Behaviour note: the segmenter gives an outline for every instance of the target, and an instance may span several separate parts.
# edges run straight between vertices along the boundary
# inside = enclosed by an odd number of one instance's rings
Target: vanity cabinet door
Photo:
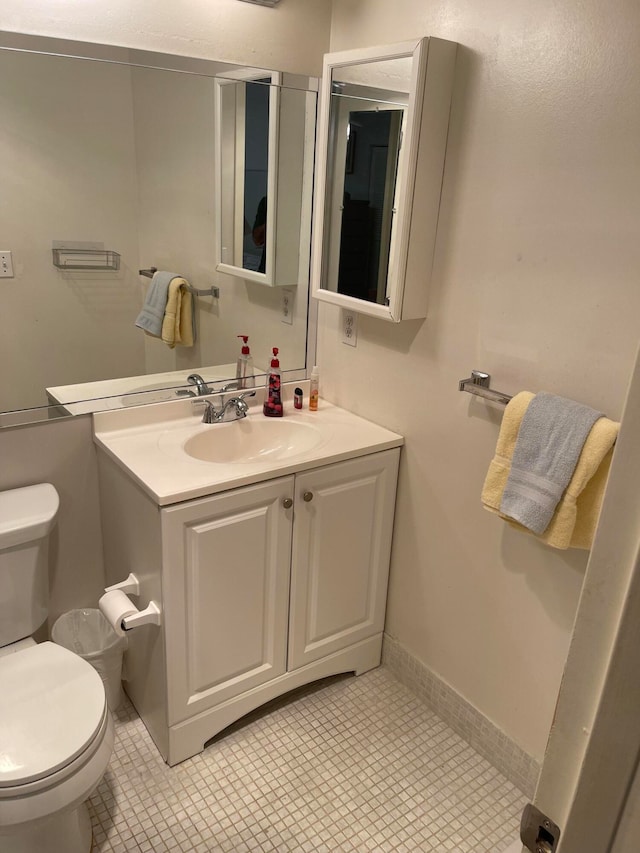
[[[286,670],[291,535],[293,508],[284,506],[293,498],[294,477],[286,477],[162,509],[164,627],[167,661],[169,726],[193,716],[283,674]]]
[[[295,520],[292,553],[291,602],[289,633],[289,670],[296,669],[383,631],[393,522],[399,450],[394,449],[298,474],[295,483]]]

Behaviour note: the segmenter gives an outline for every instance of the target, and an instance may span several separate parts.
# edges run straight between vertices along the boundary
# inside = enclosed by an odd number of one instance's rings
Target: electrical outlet
[[[14,275],[11,250],[0,250],[0,278],[13,278]]]
[[[288,289],[282,289],[282,317],[281,322],[289,325],[293,325],[293,305],[294,295],[292,291]]]
[[[357,313],[342,309],[342,342],[350,346],[355,347],[357,346]]]

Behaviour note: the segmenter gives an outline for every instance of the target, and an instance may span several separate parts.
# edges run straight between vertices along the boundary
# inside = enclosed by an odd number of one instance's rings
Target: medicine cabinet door
[[[216,268],[218,272],[270,286],[294,286],[308,281],[310,232],[311,191],[315,134],[315,94],[282,84],[283,74],[275,72],[257,77],[249,70],[244,78],[238,71],[234,80],[228,77],[216,79]]]
[[[341,307],[392,321],[426,316],[428,282],[432,261],[442,178],[456,45],[439,39],[423,39],[385,47],[350,51],[325,56],[322,86],[314,214],[315,220],[312,276],[314,297]]]

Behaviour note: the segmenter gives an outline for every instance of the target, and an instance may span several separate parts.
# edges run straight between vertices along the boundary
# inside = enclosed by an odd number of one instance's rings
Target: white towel
[[[135,325],[154,337],[160,338],[162,334],[162,329],[167,303],[170,282],[178,276],[174,273],[166,271],[156,271],[149,286],[142,309],[136,320]]]
[[[539,536],[545,531],[566,488],[572,477],[585,442],[595,422],[604,415],[600,412],[571,400],[543,393],[535,396],[524,414],[513,453],[511,467],[500,505],[500,513],[518,522]]]

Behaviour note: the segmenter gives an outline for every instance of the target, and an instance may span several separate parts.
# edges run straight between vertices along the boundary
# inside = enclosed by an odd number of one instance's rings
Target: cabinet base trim
[[[205,743],[229,725],[264,704],[292,690],[319,679],[351,671],[358,675],[378,666],[381,660],[382,634],[378,634],[339,652],[283,675],[203,712],[192,718],[169,728],[168,754],[162,756],[171,767],[203,751]]]

